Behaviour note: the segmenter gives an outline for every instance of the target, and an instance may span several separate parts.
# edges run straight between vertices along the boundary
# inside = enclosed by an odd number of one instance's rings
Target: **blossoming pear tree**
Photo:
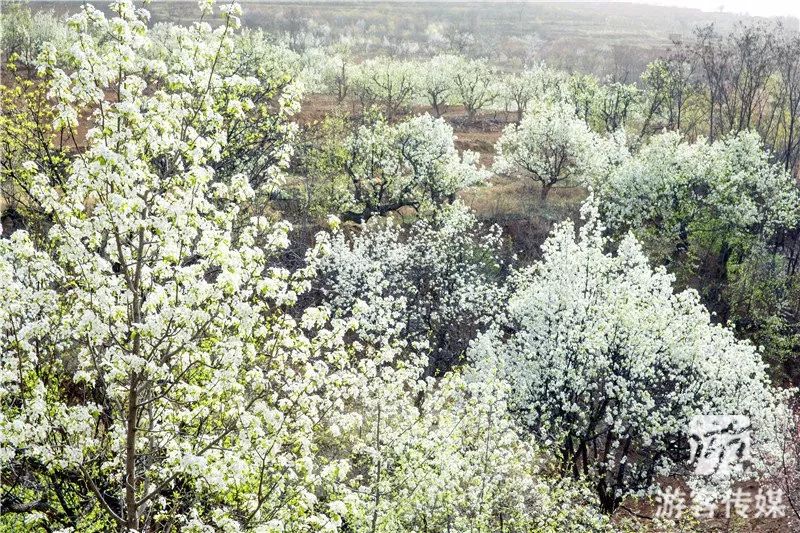
[[[595,98],[596,115],[600,122],[604,131],[608,133],[613,133],[619,130],[624,130],[634,116],[642,114],[641,106],[643,97],[641,92],[635,84],[627,84],[619,82],[603,84]]]
[[[328,48],[320,59],[318,67],[320,74],[320,81],[323,91],[334,96],[339,104],[343,103],[350,94],[352,88],[353,78],[356,69],[356,65],[352,64],[349,57],[349,47],[345,44],[341,44],[336,47]]]
[[[756,133],[745,132],[719,139],[710,145],[702,141],[687,144],[676,132],[653,136],[638,153],[594,185],[610,228],[618,235],[633,230],[653,260],[667,265],[680,281],[696,287],[707,304],[718,313],[721,319],[737,324],[740,333],[765,346],[770,362],[781,364],[791,373],[792,360],[797,344],[791,318],[800,289],[793,265],[792,243],[800,225],[800,190],[789,173],[772,161]]]
[[[523,176],[541,184],[540,199],[544,202],[553,186],[559,184],[564,185],[584,182],[604,170],[603,144],[602,139],[590,130],[582,120],[577,118],[569,105],[562,102],[542,104],[532,107],[519,123],[507,126],[496,146],[495,172]]]
[[[454,75],[453,82],[455,98],[465,109],[468,121],[474,121],[479,111],[495,101],[498,95],[497,76],[496,70],[484,59],[469,59],[462,57],[453,68]]]
[[[566,80],[561,72],[548,68],[543,63],[526,69],[520,72],[506,74],[501,81],[501,95],[507,108],[514,110],[516,114],[516,121],[520,122],[533,101],[560,101],[565,100]]]
[[[49,229],[38,234],[19,230],[0,243],[0,462],[2,466],[3,528],[14,528],[19,515],[26,528],[139,531],[335,530],[341,519],[335,512],[336,493],[321,502],[319,498],[339,476],[336,460],[324,463],[315,450],[314,430],[336,395],[326,377],[345,351],[341,340],[345,323],[326,323],[324,311],[312,307],[294,317],[287,312],[304,286],[303,271],[293,275],[270,262],[287,246],[288,225],[259,215],[251,206],[256,193],[245,173],[215,172],[215,165],[226,156],[232,120],[243,120],[256,104],[248,95],[261,92],[258,77],[227,72],[222,58],[231,55],[239,9],[235,4],[222,9],[222,23],[214,29],[204,21],[187,28],[170,28],[170,50],[155,50],[147,28],[147,13],[124,0],[113,4],[111,17],[87,5],[69,21],[79,36],[70,48],[47,48],[40,65],[60,125],[78,142],[78,125],[86,125],[85,146],[73,152],[62,182],[54,184],[35,161],[24,162],[20,175],[31,198],[50,219]],[[276,177],[285,148],[277,145],[268,156],[276,162],[264,174]]]
[[[227,179],[236,174],[245,175],[252,186],[257,189],[276,185],[277,170],[286,166],[292,153],[292,141],[298,128],[290,119],[299,109],[307,72],[297,54],[282,46],[271,44],[261,31],[246,30],[226,33],[226,45],[219,50],[213,70],[223,79],[232,81],[215,93],[212,105],[221,118],[226,142],[220,146],[220,154],[210,165],[218,177]],[[182,57],[192,51],[192,46],[209,46],[201,33],[194,36],[195,44],[188,43],[185,28],[171,24],[159,24],[153,29],[153,44],[145,52],[148,56],[169,66],[168,79],[179,83],[194,77],[195,59]],[[194,94],[202,91],[204,86],[200,85],[190,89]],[[198,123],[199,133],[203,133],[203,125]],[[236,83],[246,79],[251,83]]]
[[[608,522],[598,511],[595,497],[580,483],[569,480],[559,480],[548,474],[546,455],[526,435],[521,435],[507,409],[507,385],[490,369],[469,368],[448,373],[441,380],[421,379],[421,367],[414,364],[397,364],[381,359],[373,374],[357,372],[370,377],[359,390],[365,392],[356,399],[363,407],[358,432],[352,431],[342,450],[350,453],[355,485],[362,498],[349,516],[347,526],[358,531],[397,533],[412,531],[473,531],[486,533],[507,529],[532,530],[545,532],[610,530]],[[364,359],[371,365],[374,359]]]
[[[771,162],[757,133],[746,132],[721,139],[709,145],[703,141],[687,144],[677,133],[669,132],[652,137],[637,154],[618,167],[605,179],[592,183],[602,203],[601,207],[611,227],[618,231],[634,229],[644,237],[645,232],[656,231],[671,235],[671,239],[688,239],[694,228],[715,237],[741,240],[746,236],[767,238],[781,228],[792,228],[800,218],[800,194],[790,175]]]
[[[390,120],[408,107],[414,98],[417,82],[417,70],[413,63],[386,57],[379,57],[362,62],[358,65],[353,76],[353,89],[365,110],[376,105]]]
[[[454,101],[454,89],[453,80],[455,75],[454,66],[458,65],[458,57],[451,54],[439,54],[420,66],[417,78],[417,88],[418,98],[431,107],[436,117],[442,116]]]
[[[364,221],[375,215],[385,215],[404,207],[423,210],[455,200],[456,193],[464,188],[483,184],[489,173],[479,166],[477,153],[465,151],[460,154],[455,147],[452,127],[443,120],[424,114],[393,125],[380,118],[372,124],[359,127],[346,141],[347,154],[343,162],[343,172],[348,177],[347,194],[340,213],[341,219],[358,222]]]
[[[363,341],[370,339],[377,344],[389,342],[399,345],[405,354],[422,351],[429,356],[425,375],[438,375],[451,369],[461,361],[470,340],[497,315],[505,298],[502,281],[510,269],[500,256],[501,236],[498,227],[483,228],[463,204],[457,203],[443,208],[428,219],[420,219],[406,229],[389,220],[371,220],[352,236],[340,229],[331,234],[320,234],[316,251],[325,251],[308,257],[317,274],[312,284],[335,317],[346,319],[359,317],[360,327],[356,335]],[[362,309],[357,316],[355,309]]]
[[[572,223],[562,223],[543,246],[544,256],[540,263],[519,272],[509,304],[508,323],[480,337],[472,348],[471,359],[496,368],[510,382],[509,404],[519,423],[542,442],[551,443],[565,475],[589,480],[606,512],[613,512],[626,496],[646,493],[657,476],[680,472],[688,456],[687,426],[694,415],[736,414],[748,416],[753,424],[753,446],[766,461],[785,426],[784,393],[772,388],[760,355],[751,344],[737,340],[731,331],[713,322],[694,291],[673,292],[673,277],[662,268],[652,269],[637,242],[630,236],[621,241],[615,254],[610,254],[594,200],[584,206],[586,221],[576,236]]]
[[[596,113],[597,109],[596,101],[600,96],[601,86],[598,79],[594,76],[588,74],[574,73],[569,77],[567,85],[567,92],[568,100],[573,107],[575,115],[585,122],[588,126],[592,127],[597,121]]]

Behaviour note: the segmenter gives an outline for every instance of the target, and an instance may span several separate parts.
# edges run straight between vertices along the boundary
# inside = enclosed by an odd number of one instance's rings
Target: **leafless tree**
[[[787,171],[793,170],[796,165],[798,156],[798,147],[800,143],[800,105],[800,34],[789,34],[784,32],[780,36],[777,45],[776,61],[781,81],[781,88],[783,92],[783,103],[787,112],[780,114],[786,139],[782,152],[784,167]]]
[[[741,24],[725,38],[717,33],[713,25],[702,27],[695,31],[695,41],[692,51],[704,76],[709,94],[709,139],[713,140],[717,135],[754,128],[764,133],[773,117],[767,100],[768,96],[767,85],[774,68],[775,60],[775,27],[759,23],[747,25]]]

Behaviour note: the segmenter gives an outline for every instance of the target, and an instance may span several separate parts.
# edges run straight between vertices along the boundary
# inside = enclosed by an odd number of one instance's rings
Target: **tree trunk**
[[[137,409],[138,396],[137,391],[138,383],[135,374],[131,378],[128,399],[129,404],[128,407],[126,421],[126,470],[125,487],[126,529],[129,531],[134,530],[138,530],[138,515],[136,503],[136,450],[135,446],[136,434],[136,427],[138,414]]]
[[[713,143],[714,139],[714,117],[715,99],[712,93],[710,104],[709,130],[709,143]]]
[[[441,117],[440,103],[438,102],[438,98],[434,97],[432,102],[432,106],[434,113],[437,118]]]
[[[541,188],[540,191],[540,196],[539,198],[541,203],[546,203],[551,187],[552,189],[552,184],[549,184],[543,183]]]
[[[785,160],[784,167],[786,172],[790,171],[791,163],[791,158],[794,141],[794,133],[796,118],[794,111],[790,111],[790,122],[788,130],[788,135],[787,146],[785,154]]]
[[[374,496],[374,507],[371,522],[371,533],[376,533],[377,529],[378,511],[381,495],[380,487],[381,477],[381,467],[382,469],[380,454],[381,453],[380,442],[381,407],[379,405],[377,409],[376,440],[376,448],[378,451],[378,459],[376,467],[375,489]]]

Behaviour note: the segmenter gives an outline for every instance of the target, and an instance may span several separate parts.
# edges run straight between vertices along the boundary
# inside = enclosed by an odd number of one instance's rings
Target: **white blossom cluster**
[[[359,401],[363,407],[359,425],[342,444],[342,453],[350,453],[355,474],[350,482],[362,497],[350,524],[355,530],[395,532],[434,530],[469,531],[497,531],[504,528],[553,532],[566,531],[602,531],[610,529],[607,520],[595,509],[593,496],[586,488],[569,480],[554,481],[543,475],[547,467],[540,452],[527,436],[519,434],[506,408],[507,385],[496,378],[491,369],[470,368],[449,373],[440,380],[420,379],[413,388],[407,379],[413,366],[386,363],[361,380]],[[375,359],[369,358],[362,363],[371,367]]]
[[[332,234],[322,233],[310,262],[317,272],[315,285],[334,316],[351,318],[358,309],[361,325],[359,332],[362,341],[377,346],[389,343],[415,353],[429,353],[430,372],[449,369],[459,361],[470,339],[474,338],[476,332],[487,327],[502,308],[505,296],[502,280],[509,268],[500,257],[501,237],[496,227],[483,230],[472,213],[459,202],[441,209],[432,220],[420,219],[405,230],[390,220],[372,220],[350,237],[341,229]]]
[[[482,335],[474,344],[469,358],[497,369],[510,383],[510,406],[519,421],[543,442],[554,445],[565,473],[593,480],[604,508],[613,509],[624,496],[649,489],[655,476],[680,471],[681,447],[689,420],[696,414],[734,413],[749,416],[754,426],[754,446],[763,450],[762,457],[767,458],[785,426],[784,394],[773,389],[760,356],[751,344],[736,340],[731,331],[713,323],[694,291],[672,292],[673,277],[662,268],[652,269],[634,237],[624,238],[613,255],[606,252],[608,244],[595,200],[591,199],[584,207],[585,222],[576,236],[572,223],[561,224],[543,246],[543,261],[519,273],[509,304],[507,324]]]
[[[664,226],[661,231],[678,232],[677,224],[695,221],[702,224],[711,221],[718,231],[730,232],[735,231],[761,233],[766,237],[778,227],[794,227],[800,219],[800,194],[793,185],[791,176],[779,166],[770,162],[768,152],[763,149],[758,133],[746,132],[719,140],[711,144],[702,139],[688,144],[677,133],[669,132],[654,136],[633,156],[628,158],[606,177],[591,182],[599,198],[607,223],[616,229],[641,228],[654,223]]]

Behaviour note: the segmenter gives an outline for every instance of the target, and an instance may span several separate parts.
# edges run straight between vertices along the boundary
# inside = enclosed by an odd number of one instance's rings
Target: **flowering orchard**
[[[660,496],[675,520],[691,510],[682,493],[659,493],[658,480],[677,477],[696,493],[740,516],[746,502],[760,518],[780,519],[797,512],[797,432],[790,388],[776,386],[759,349],[734,322],[746,312],[740,296],[752,294],[755,338],[777,353],[791,352],[786,322],[774,322],[774,294],[794,294],[796,278],[787,270],[771,285],[757,274],[769,264],[780,270],[797,259],[785,251],[800,218],[797,187],[751,133],[688,144],[672,133],[632,142],[622,130],[630,111],[611,104],[623,87],[599,87],[544,67],[502,77],[488,60],[431,58],[419,66],[381,57],[350,65],[343,50],[318,56],[291,51],[257,29],[240,29],[240,6],[202,1],[193,25],[153,25],[146,10],[120,0],[105,13],[86,4],[56,30],[43,23],[35,50],[7,56],[11,74],[22,64],[33,69],[2,86],[0,117],[3,231],[0,247],[0,526],[3,531],[253,532],[612,531],[622,527],[614,514],[624,503]],[[497,225],[487,224],[460,197],[465,190],[486,187],[494,176],[476,153],[460,149],[446,110],[462,105],[471,119],[499,98],[515,102],[519,124],[507,126],[497,144],[494,172],[540,182],[542,200],[556,184],[591,188],[580,223],[564,221],[544,241],[540,261],[522,265],[513,253],[515,244]],[[691,470],[689,437],[694,417],[714,415],[749,421],[747,468],[706,475]],[[326,118],[318,145],[296,121],[308,93],[334,83],[340,100],[359,99],[366,113]],[[686,285],[700,256],[725,253],[726,283],[716,302]],[[284,208],[311,181],[318,204],[292,221]],[[746,501],[735,483],[752,478],[775,482]],[[599,90],[601,115],[587,123],[583,101]],[[432,114],[403,116],[422,93]],[[691,260],[685,268],[665,261],[664,249]],[[731,301],[725,322],[706,308]],[[298,229],[312,228],[313,240],[298,239]]]

